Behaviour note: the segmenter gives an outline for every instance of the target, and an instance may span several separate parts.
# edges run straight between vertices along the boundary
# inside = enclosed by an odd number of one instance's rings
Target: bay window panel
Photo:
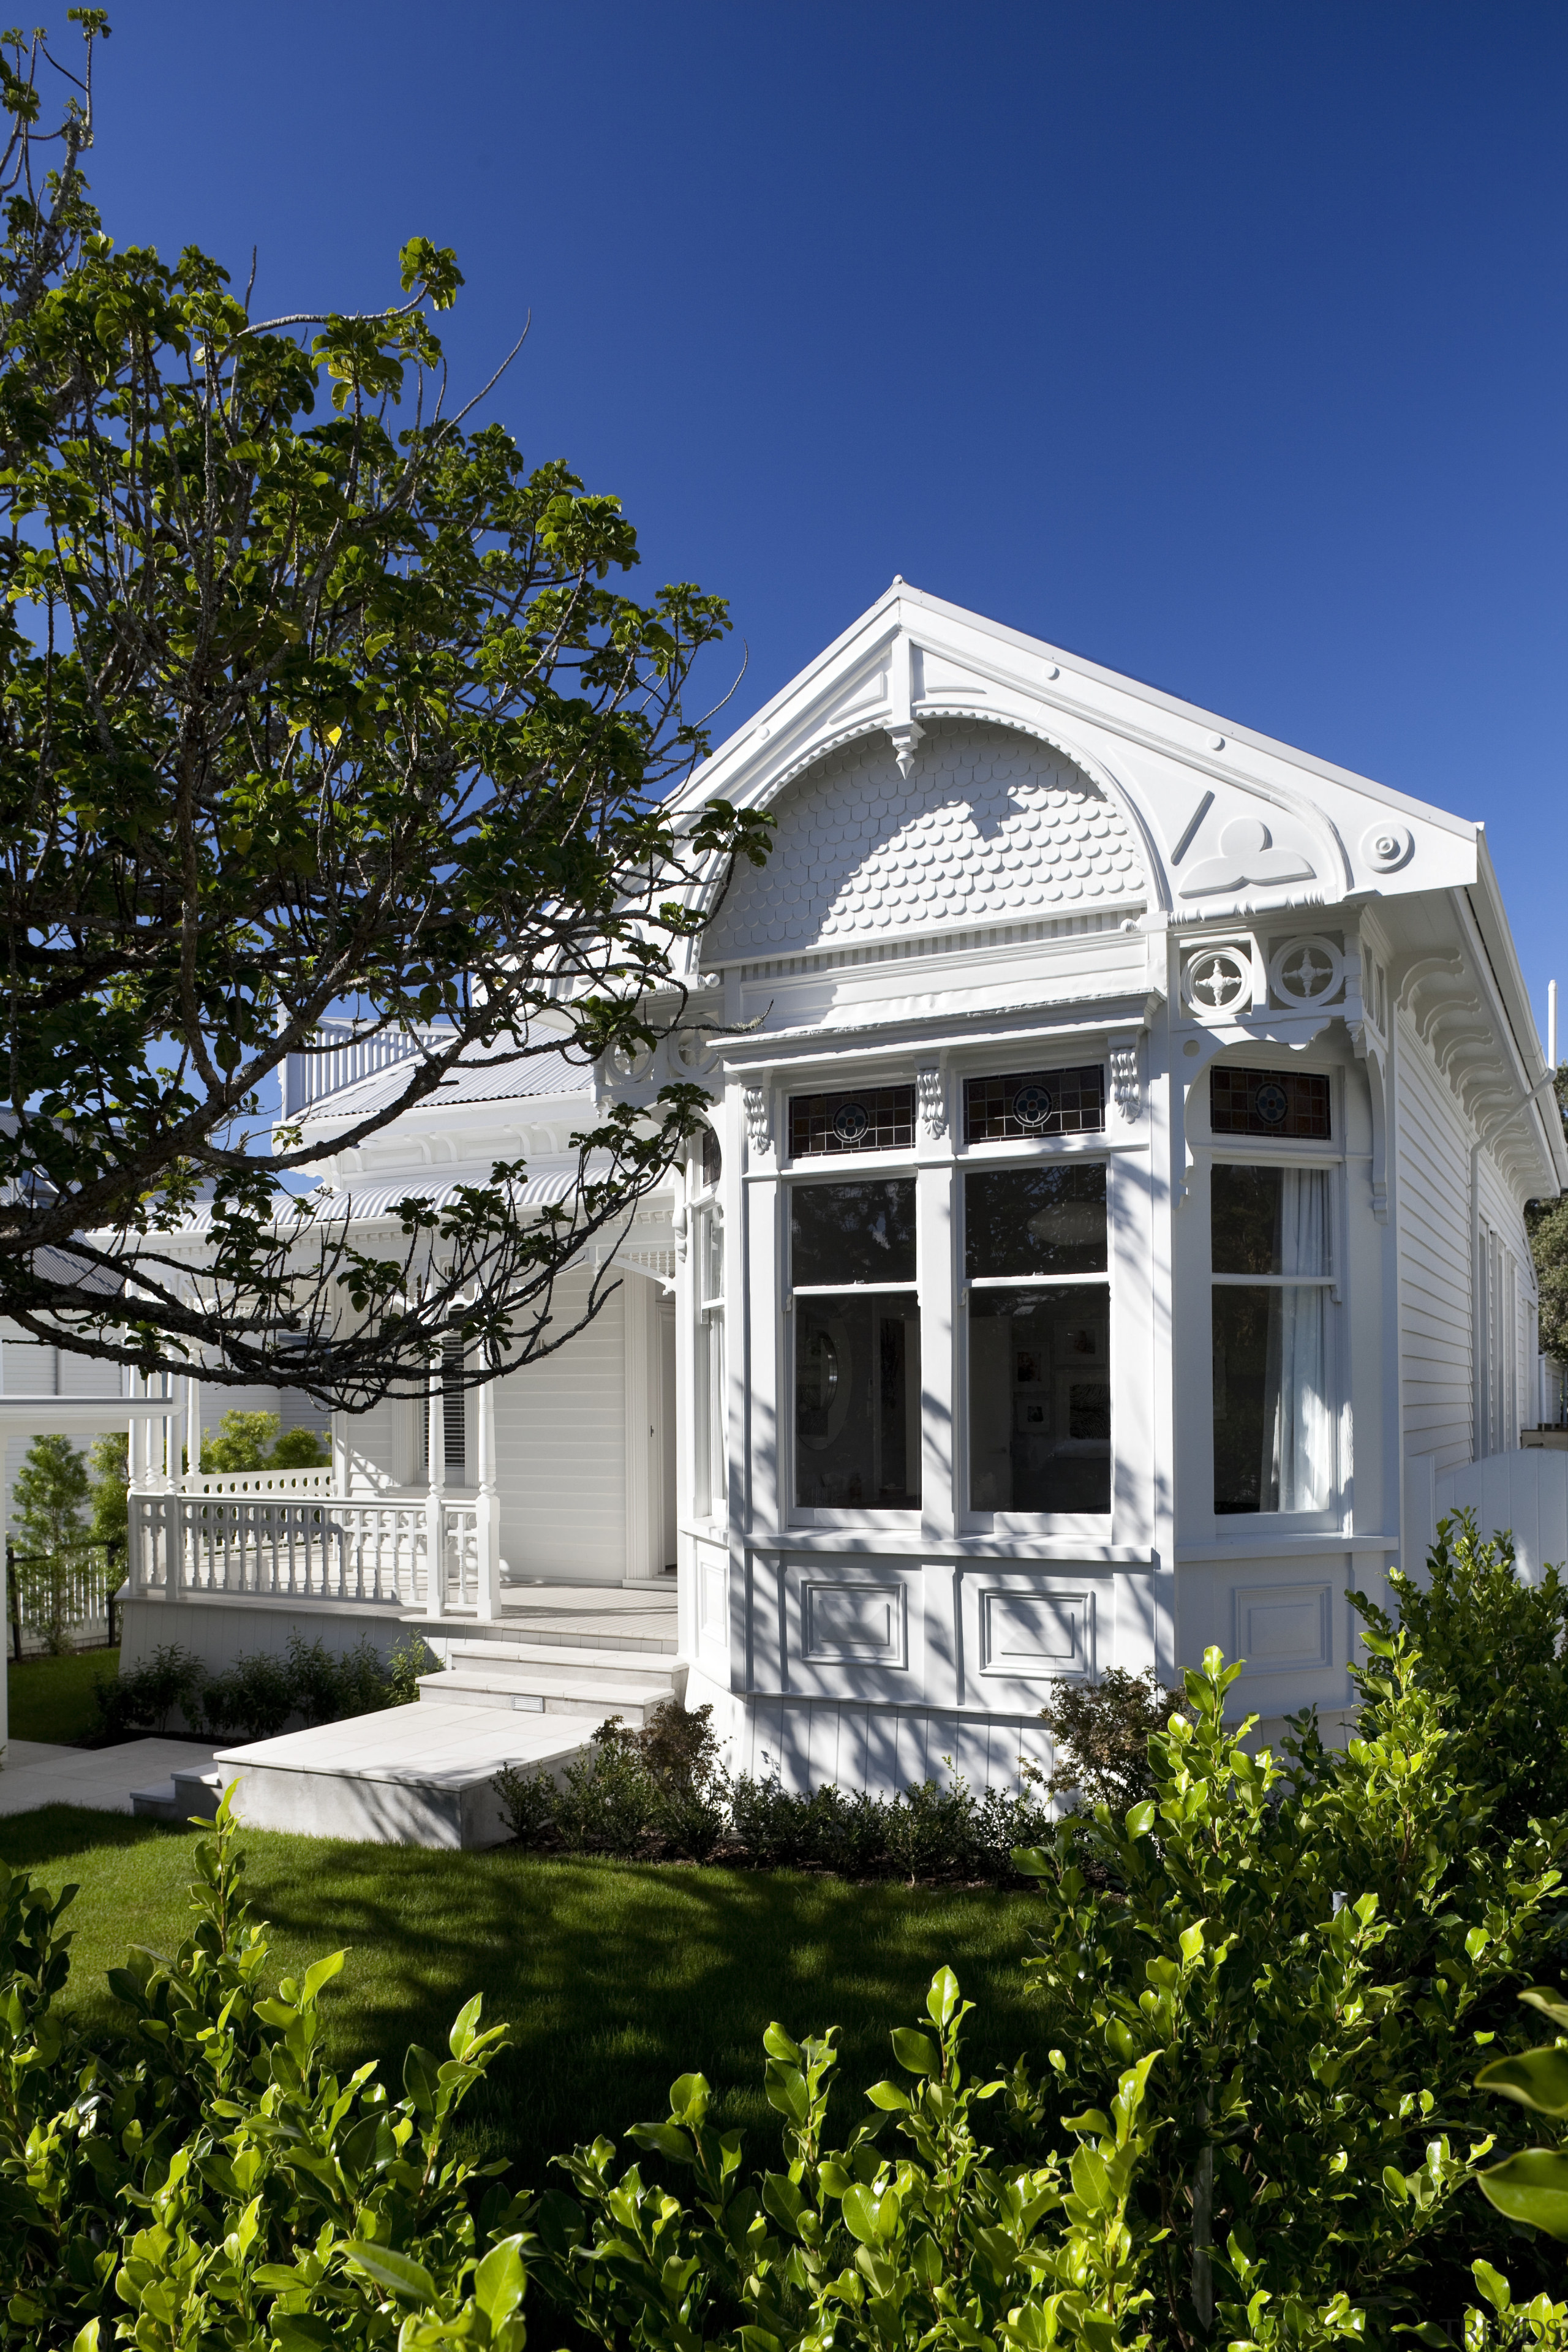
[[[1331,1501],[1333,1454],[1329,1318],[1331,1274],[1330,1170],[1216,1164],[1211,1171],[1213,1390],[1215,1506],[1216,1514],[1322,1512]]]
[[[1098,1273],[1107,1268],[1106,1170],[1103,1161],[1070,1160],[968,1174],[964,1180],[966,1272],[970,1279]]]
[[[916,1275],[915,1183],[913,1178],[798,1185],[791,1187],[791,1280],[794,1286],[830,1287],[858,1284],[878,1285],[913,1284]]]
[[[919,1306],[913,1295],[859,1292],[837,1296],[797,1294],[795,1302],[795,1503],[800,1508],[918,1509],[921,1499],[921,1380]]]
[[[1024,1287],[975,1287],[969,1295],[969,1503],[975,1511],[1047,1515],[1103,1514],[1110,1511],[1110,1416],[1109,1287],[1103,1284]]]
[[[694,1390],[696,1404],[694,1505],[696,1516],[702,1519],[724,1516],[727,1500],[724,1392],[724,1320],[721,1312],[702,1315],[698,1323]]]

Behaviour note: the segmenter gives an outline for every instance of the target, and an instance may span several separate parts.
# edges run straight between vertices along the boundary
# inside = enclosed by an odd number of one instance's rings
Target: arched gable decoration
[[[830,750],[795,760],[769,791],[784,819],[773,856],[759,874],[742,866],[705,943],[709,963],[836,947],[858,939],[918,938],[953,921],[1014,923],[1045,918],[1133,917],[1148,904],[1147,846],[1116,795],[1043,730],[998,723],[994,713],[942,713],[929,724],[912,774],[887,748],[887,729],[861,727]]]

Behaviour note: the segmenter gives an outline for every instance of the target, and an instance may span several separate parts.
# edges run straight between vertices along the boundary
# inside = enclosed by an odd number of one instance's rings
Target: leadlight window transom
[[[1217,1066],[1211,1072],[1211,1131],[1215,1135],[1276,1136],[1286,1139],[1327,1141],[1331,1139],[1330,1082],[1326,1075]]]
[[[964,1081],[965,1139],[967,1142],[1028,1139],[1047,1136],[1102,1131],[1105,1124],[1104,1069],[1099,1066],[984,1076]]]
[[[789,1148],[793,1158],[884,1150],[912,1150],[914,1142],[915,1087],[910,1084],[792,1097],[789,1107]]]

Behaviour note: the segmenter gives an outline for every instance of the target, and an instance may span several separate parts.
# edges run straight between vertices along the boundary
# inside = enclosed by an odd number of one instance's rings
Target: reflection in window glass
[[[969,1297],[970,1508],[980,1511],[1049,1514],[1104,1514],[1110,1509],[1110,1399],[1109,1353],[1109,1290],[1104,1283],[1016,1288],[976,1287]]]
[[[1316,1512],[1328,1508],[1331,1494],[1332,1437],[1329,1353],[1329,1171],[1215,1166],[1211,1172],[1215,1508],[1217,1514]]]
[[[969,1278],[1101,1272],[1107,1267],[1105,1168],[1102,1161],[1069,1160],[1042,1165],[969,1173],[964,1179],[966,1271]]]
[[[919,1307],[912,1295],[797,1296],[795,1303],[795,1454],[796,1506],[816,1508],[918,1508],[921,1498]]]
[[[801,1184],[791,1187],[792,1284],[795,1286],[912,1283],[916,1277],[915,1184],[912,1179],[826,1184]]]

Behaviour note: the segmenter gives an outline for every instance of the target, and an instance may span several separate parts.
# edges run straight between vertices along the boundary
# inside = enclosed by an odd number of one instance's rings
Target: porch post
[[[439,1348],[433,1354],[426,1400],[427,1494],[426,1498],[426,1613],[437,1619],[445,1614],[447,1571],[445,1544],[444,1499],[445,1444],[442,1359]]]
[[[186,1463],[184,1485],[200,1476],[201,1433],[201,1397],[199,1378],[193,1372],[186,1381],[185,1444]]]
[[[476,1510],[476,1541],[479,1590],[476,1596],[479,1619],[489,1622],[500,1616],[499,1515],[495,1479],[494,1380],[480,1384],[477,1393],[478,1490]]]

